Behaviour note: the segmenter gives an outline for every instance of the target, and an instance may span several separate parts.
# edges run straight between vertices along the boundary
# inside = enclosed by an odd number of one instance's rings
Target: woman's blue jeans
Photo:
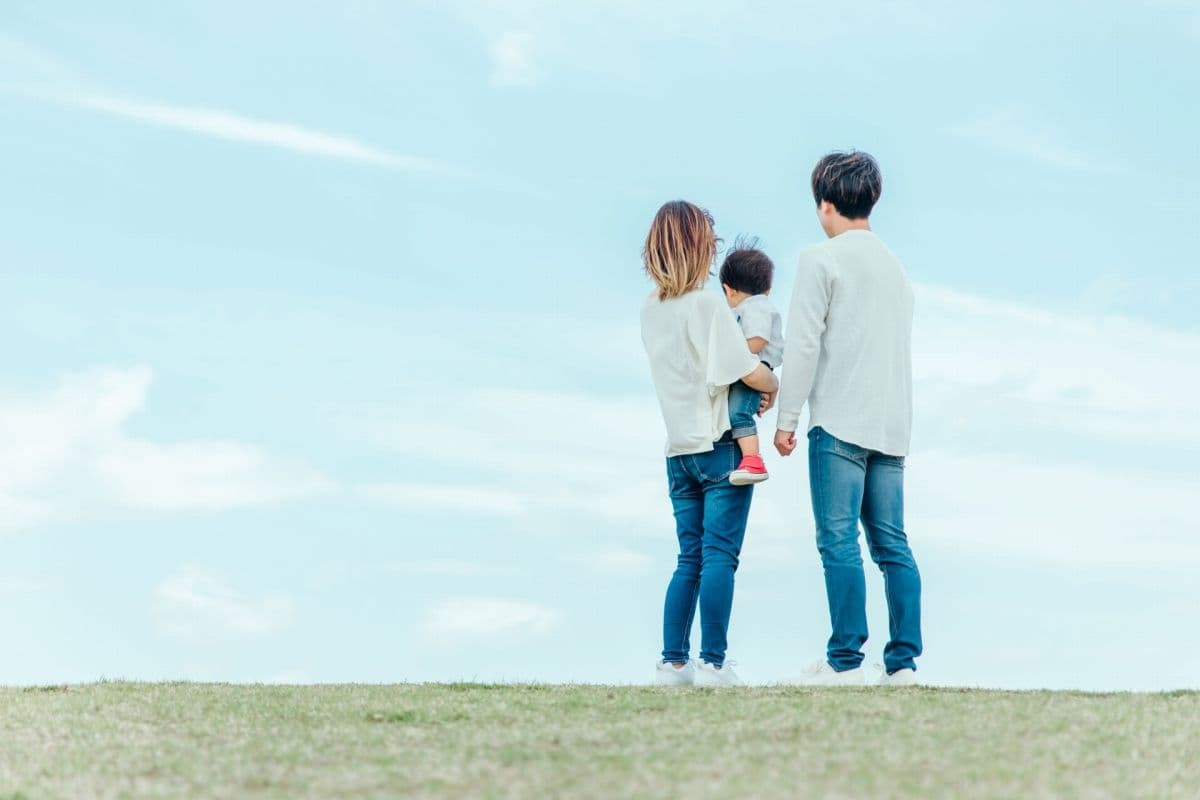
[[[727,433],[708,453],[677,456],[667,458],[667,472],[679,543],[677,566],[667,589],[663,625],[663,661],[679,663],[689,660],[691,627],[698,603],[701,621],[701,660],[716,666],[724,665],[727,646],[727,634],[734,588],[734,574],[737,568],[753,493],[753,486],[733,486],[727,479],[738,463],[741,454],[736,444]]]
[[[915,669],[915,659],[922,651],[920,616],[921,579],[904,531],[903,498],[904,457],[884,455],[838,439],[818,426],[809,432],[809,465],[812,502],[817,531],[817,544],[823,564],[832,629],[826,659],[836,671],[858,668],[864,657],[861,649],[868,637],[865,601],[865,580],[858,536],[860,518],[871,557],[882,571],[889,614],[890,639],[884,650],[885,667],[889,674],[901,669]]]

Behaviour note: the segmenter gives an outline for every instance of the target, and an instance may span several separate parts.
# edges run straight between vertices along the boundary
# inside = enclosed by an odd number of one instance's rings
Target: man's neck
[[[868,218],[855,219],[851,219],[843,217],[837,217],[833,222],[831,229],[830,238],[835,237],[849,230],[871,230]]]

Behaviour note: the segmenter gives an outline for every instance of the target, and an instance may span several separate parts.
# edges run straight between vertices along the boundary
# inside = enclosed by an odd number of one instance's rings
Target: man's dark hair
[[[720,269],[719,277],[722,284],[729,286],[731,289],[753,295],[763,294],[772,287],[774,266],[770,258],[758,247],[758,239],[740,237],[734,241],[734,247],[728,251]]]
[[[878,163],[869,153],[851,150],[847,152],[836,151],[823,156],[814,168],[811,179],[812,189],[815,201],[818,205],[823,201],[829,201],[842,216],[851,219],[867,218],[880,197],[882,189],[882,178]]]

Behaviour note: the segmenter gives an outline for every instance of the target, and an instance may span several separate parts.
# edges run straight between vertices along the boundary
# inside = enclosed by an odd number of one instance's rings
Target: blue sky
[[[81,3],[6,2],[0,13],[0,335],[6,343],[0,382],[0,684],[114,677],[289,681],[509,679],[634,682],[646,680],[659,646],[659,609],[675,546],[660,457],[662,433],[635,322],[646,288],[638,253],[650,216],[664,200],[683,197],[709,207],[724,238],[756,233],[779,266],[776,294],[787,297],[795,255],[819,237],[806,180],[813,161],[829,148],[863,147],[882,161],[886,189],[873,221],[917,282],[916,432],[909,472],[909,529],[926,582],[926,677],[957,685],[1150,689],[1200,686],[1197,496],[1200,458],[1200,191],[1200,12],[1191,1],[1024,4],[860,3],[851,17],[834,4],[558,3],[469,1],[437,3],[123,3],[119,12]],[[751,681],[778,680],[821,654],[827,622],[801,460],[775,461],[752,511],[731,632],[731,653]],[[886,624],[874,573],[869,658],[877,661]]]

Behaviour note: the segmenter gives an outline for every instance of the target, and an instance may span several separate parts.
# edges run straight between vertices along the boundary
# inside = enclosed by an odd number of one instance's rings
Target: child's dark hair
[[[758,246],[758,239],[740,237],[735,240],[733,248],[728,251],[720,269],[719,276],[721,283],[736,291],[752,295],[761,295],[772,288],[774,266],[771,260]]]
[[[819,160],[812,173],[811,182],[814,199],[818,205],[823,201],[829,201],[842,216],[851,219],[867,218],[880,197],[882,189],[882,178],[879,166],[875,159],[868,153],[853,150],[846,152],[831,152]]]

